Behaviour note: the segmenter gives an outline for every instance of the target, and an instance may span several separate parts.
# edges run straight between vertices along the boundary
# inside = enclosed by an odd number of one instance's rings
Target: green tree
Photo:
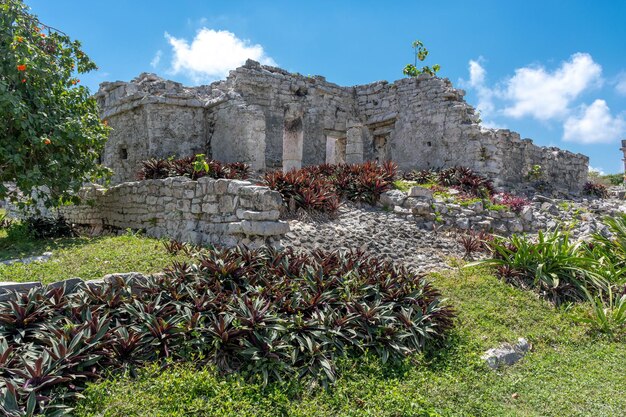
[[[403,74],[410,77],[416,77],[423,73],[433,76],[440,70],[440,65],[436,64],[431,67],[427,66],[423,66],[421,69],[417,68],[417,61],[423,62],[426,58],[428,56],[429,52],[421,41],[417,40],[412,43],[414,49],[414,53],[415,59],[414,64],[407,64],[403,70]]]
[[[21,0],[0,0],[0,199],[5,197],[16,198],[16,193],[8,189],[5,183],[13,183],[27,196],[37,187],[46,187],[50,194],[44,198],[47,205],[55,205],[70,197],[72,191],[78,190],[84,181],[102,177],[107,171],[96,162],[107,138],[108,128],[99,118],[97,104],[87,88],[79,85],[78,75],[98,68],[81,49],[81,44],[60,31],[41,23],[38,19]]]

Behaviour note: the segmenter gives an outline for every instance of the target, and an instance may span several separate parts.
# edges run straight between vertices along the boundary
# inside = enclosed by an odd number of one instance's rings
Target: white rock
[[[396,206],[402,206],[404,202],[408,199],[406,194],[399,190],[390,190],[381,194],[380,199],[380,203],[385,206],[391,207]]]
[[[416,186],[412,187],[411,187],[408,193],[408,196],[411,197],[426,198],[430,199],[433,197],[433,193],[430,189],[422,187]]]
[[[517,343],[513,345],[506,343],[501,344],[498,348],[493,348],[486,351],[481,357],[491,369],[496,369],[501,366],[510,366],[522,359],[531,347],[527,340],[523,338],[519,338]]]

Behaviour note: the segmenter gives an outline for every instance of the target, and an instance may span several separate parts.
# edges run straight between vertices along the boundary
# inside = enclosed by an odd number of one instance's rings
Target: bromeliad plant
[[[393,181],[396,177],[397,165],[392,162],[386,162],[381,165],[371,162],[366,162],[362,164],[340,165],[322,164],[284,173],[279,171],[269,172],[264,175],[262,183],[281,193],[286,205],[291,208],[333,213],[339,208],[340,200],[345,199],[356,202],[375,204],[382,193],[392,188]]]
[[[413,353],[435,348],[451,327],[454,312],[441,298],[440,293],[421,276],[409,270],[358,252],[301,254],[288,250],[280,252],[265,248],[254,251],[242,249],[207,250],[198,256],[196,265],[176,263],[163,274],[132,281],[114,280],[93,288],[84,285],[69,293],[64,288],[34,289],[27,294],[14,294],[10,300],[0,302],[0,410],[6,415],[28,415],[68,411],[62,408],[85,387],[85,383],[109,372],[131,372],[149,362],[177,362],[195,359],[200,365],[209,361],[223,372],[240,372],[252,378],[260,377],[265,382],[290,378],[304,378],[326,385],[336,378],[336,360],[345,356],[359,355],[366,351],[375,352],[385,361],[394,361]]]
[[[162,179],[174,176],[185,176],[195,180],[201,177],[206,176],[217,179],[223,178],[230,179],[247,179],[250,174],[250,167],[246,164],[240,162],[230,163],[224,163],[214,160],[207,160],[205,154],[196,154],[196,155],[178,159],[162,159],[154,158],[141,162],[141,167],[137,174],[137,179],[141,180],[150,179]]]
[[[445,187],[441,191],[445,192],[447,188],[457,189],[458,193],[456,199],[459,200],[469,200],[477,198],[481,199],[487,208],[495,204],[505,206],[512,211],[517,213],[521,212],[523,208],[531,204],[527,199],[505,192],[496,192],[495,188],[491,180],[476,173],[472,170],[466,167],[459,166],[446,169],[437,169],[410,171],[403,174],[403,179],[421,184],[430,184],[431,191],[440,187]]]
[[[603,199],[608,197],[609,193],[607,187],[603,184],[589,181],[584,184],[583,193],[597,198]]]
[[[619,289],[609,285],[607,291],[594,296],[586,291],[586,296],[592,307],[590,314],[586,316],[578,317],[577,321],[589,324],[597,331],[613,336],[626,331],[626,286]]]
[[[616,288],[623,288],[626,284],[626,215],[607,217],[603,222],[609,233],[595,233],[589,241],[572,241],[568,233],[556,230],[549,233],[540,233],[535,241],[523,236],[515,235],[507,239],[499,238],[489,243],[493,259],[479,261],[471,265],[480,263],[495,266],[499,275],[511,282],[538,290],[555,301],[592,299],[595,306],[598,299],[603,303],[610,303],[608,293]]]
[[[540,231],[536,242],[528,239],[524,236],[514,235],[507,239],[496,239],[489,243],[493,255],[491,259],[478,261],[469,265],[483,264],[494,266],[505,278],[522,287],[535,289],[543,295],[558,304],[564,301],[580,300],[584,298],[585,291],[591,291],[596,292],[600,289],[605,288],[606,284],[602,276],[593,270],[594,259],[584,254],[582,242],[573,242],[567,233],[557,230],[549,233],[544,233]]]

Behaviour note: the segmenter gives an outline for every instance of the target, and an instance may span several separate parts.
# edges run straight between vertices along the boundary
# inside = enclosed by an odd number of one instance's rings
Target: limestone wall
[[[176,82],[163,80],[153,75],[144,74],[134,82],[129,83],[119,82],[102,84],[96,96],[101,109],[101,116],[112,128],[102,156],[102,163],[113,170],[112,183],[134,180],[141,161],[153,157],[187,156],[199,153],[207,153],[211,124],[207,108],[222,101],[222,96],[212,97],[202,89],[189,89]]]
[[[587,177],[588,157],[554,148],[538,147],[510,130],[487,129],[481,126],[479,116],[463,99],[465,92],[454,88],[449,80],[423,75],[390,83],[384,81],[346,88],[329,82],[319,76],[305,76],[248,61],[245,65],[231,72],[227,79],[210,85],[190,88],[146,73],[129,83],[104,83],[97,96],[102,109],[102,117],[108,120],[113,132],[103,156],[103,162],[115,170],[114,182],[133,180],[138,161],[154,156],[181,156],[201,152],[224,162],[247,161],[255,170],[296,168],[327,162],[357,163],[367,160],[394,160],[404,170],[448,167],[458,165],[466,166],[493,179],[497,185],[508,188],[524,185],[533,165],[541,165],[544,177],[552,188],[564,191],[580,191]]]
[[[330,135],[340,139],[346,137],[346,123],[357,118],[352,88],[342,87],[328,82],[322,77],[315,77],[293,74],[278,68],[264,66],[249,60],[243,67],[231,72],[225,83],[240,96],[242,102],[260,109],[265,118],[266,127],[265,134],[265,159],[267,168],[283,168],[285,131],[293,128],[301,131],[302,143],[286,147],[296,151],[301,166],[313,165],[326,162],[326,137]],[[213,150],[221,143],[226,144],[232,142],[227,136],[216,133],[212,139]],[[237,124],[236,118],[232,123]]]
[[[282,198],[279,193],[262,186],[257,186],[247,181],[203,178],[193,181],[183,177],[175,177],[161,180],[150,180],[123,183],[107,189],[96,186],[85,187],[80,194],[82,201],[80,206],[65,206],[58,210],[71,223],[94,226],[108,226],[118,228],[144,229],[147,235],[159,238],[167,237],[196,244],[214,244],[233,246],[241,243],[250,246],[274,243],[290,230],[288,224],[279,220]]]
[[[423,75],[416,78],[399,80],[392,84],[382,82],[356,87],[358,103],[358,108],[362,110],[372,140],[378,135],[384,135],[387,148],[384,152],[403,169],[445,168],[457,165],[468,167],[493,179],[496,185],[511,188],[527,182],[527,176],[534,165],[540,165],[545,179],[551,187],[562,191],[581,190],[587,178],[588,160],[586,156],[554,148],[535,146],[530,139],[521,139],[519,134],[505,129],[488,129],[481,126],[479,116],[471,106],[464,101],[465,91],[453,87],[449,80]],[[366,155],[366,159],[374,159],[374,155]]]

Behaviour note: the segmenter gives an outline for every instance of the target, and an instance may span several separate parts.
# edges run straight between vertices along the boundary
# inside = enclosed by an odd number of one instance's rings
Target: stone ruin
[[[587,179],[588,160],[586,156],[551,147],[539,147],[511,130],[483,128],[479,116],[463,99],[465,91],[454,88],[449,80],[426,75],[389,82],[383,81],[345,88],[326,81],[324,77],[294,74],[249,60],[245,65],[231,72],[227,79],[203,86],[189,87],[145,73],[132,81],[103,83],[96,95],[103,119],[113,128],[102,156],[102,163],[114,170],[113,183],[133,181],[141,161],[153,157],[188,156],[199,152],[224,162],[245,161],[255,170],[281,169],[285,170],[323,163],[359,163],[365,161],[395,161],[401,170],[465,166],[493,179],[496,186],[509,189],[528,187],[532,167],[540,165],[542,177],[552,189],[563,193],[580,191]]]

